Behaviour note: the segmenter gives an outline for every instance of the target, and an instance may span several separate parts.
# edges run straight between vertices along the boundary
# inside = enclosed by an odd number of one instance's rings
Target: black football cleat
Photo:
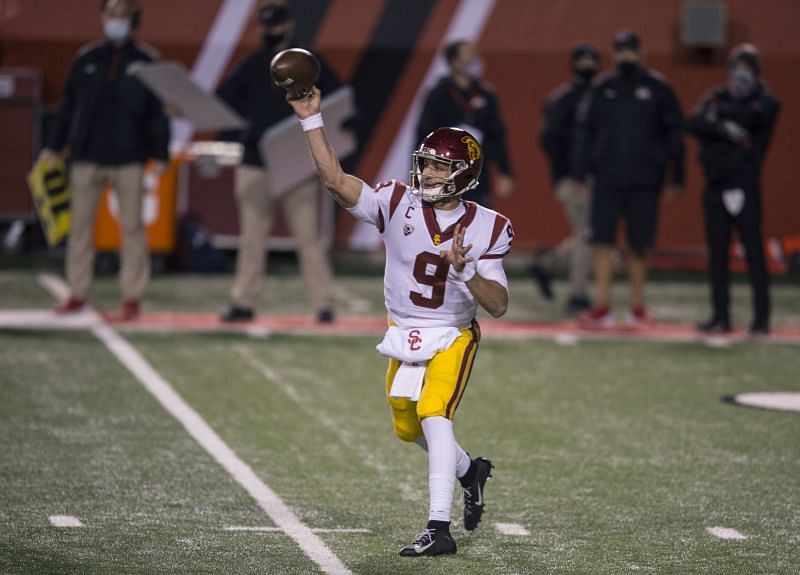
[[[246,322],[252,321],[255,316],[253,309],[235,305],[231,305],[229,308],[220,314],[220,321],[225,323]]]
[[[468,531],[473,531],[478,525],[481,519],[484,509],[484,501],[483,492],[486,482],[491,475],[491,471],[494,467],[490,460],[483,457],[479,457],[472,461],[476,466],[474,475],[466,487],[462,482],[462,486],[464,505],[464,528]]]
[[[317,323],[322,324],[329,324],[334,323],[335,319],[335,314],[333,310],[329,308],[325,308],[318,311],[316,317]]]
[[[541,265],[534,263],[528,269],[536,284],[541,295],[544,299],[549,301],[553,300],[554,296],[552,288],[553,275]]]
[[[456,544],[449,531],[439,530],[426,528],[421,533],[417,534],[416,539],[410,544],[402,548],[399,553],[401,556],[410,557],[433,556],[445,554],[455,554],[457,550]]]
[[[567,312],[571,314],[577,314],[592,308],[591,300],[587,296],[581,295],[573,295],[569,297],[566,306]]]
[[[696,328],[700,333],[709,334],[727,334],[731,332],[731,328],[729,320],[723,318],[713,317],[711,319],[703,323],[697,324]]]

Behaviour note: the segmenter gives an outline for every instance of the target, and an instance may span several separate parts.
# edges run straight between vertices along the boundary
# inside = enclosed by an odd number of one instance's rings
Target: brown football
[[[273,57],[270,66],[271,74],[274,84],[291,92],[297,93],[309,90],[316,82],[320,74],[320,64],[316,57],[309,51],[297,48],[292,48],[280,52]]]

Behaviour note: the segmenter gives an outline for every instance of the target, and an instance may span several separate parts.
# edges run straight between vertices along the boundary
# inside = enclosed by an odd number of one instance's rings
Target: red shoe
[[[657,323],[655,318],[647,312],[644,306],[632,308],[628,311],[627,320],[628,325],[632,327],[642,327],[655,325]]]
[[[84,298],[77,298],[71,295],[67,300],[63,302],[55,308],[55,313],[62,315],[78,313],[84,310],[87,305],[87,300]]]
[[[132,300],[123,301],[121,314],[120,319],[123,321],[132,321],[138,319],[141,313],[140,304],[138,300]]]
[[[611,327],[614,323],[615,319],[611,310],[607,307],[595,307],[577,316],[577,320],[580,327],[594,329]]]

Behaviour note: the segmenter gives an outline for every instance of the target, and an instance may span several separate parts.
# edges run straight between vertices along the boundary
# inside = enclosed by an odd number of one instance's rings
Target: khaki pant
[[[93,277],[94,257],[93,235],[95,219],[98,202],[106,182],[115,190],[119,205],[119,217],[122,236],[120,287],[123,300],[140,300],[150,278],[150,263],[146,232],[142,217],[142,205],[144,193],[142,164],[129,164],[118,166],[100,165],[88,162],[75,162],[70,169],[69,177],[71,194],[71,230],[67,241],[66,276],[73,297],[86,299]]]
[[[587,295],[588,280],[591,264],[591,248],[588,243],[589,209],[589,195],[579,192],[575,181],[570,178],[562,178],[556,184],[555,193],[561,203],[570,225],[571,231],[570,236],[555,249],[540,257],[540,264],[553,272],[557,269],[568,269],[569,291],[571,296],[583,296]]]
[[[235,189],[239,210],[240,236],[234,283],[231,292],[232,303],[241,307],[254,308],[261,291],[266,264],[267,239],[271,230],[277,205],[281,206],[290,230],[296,241],[300,268],[309,300],[315,311],[332,308],[333,302],[333,292],[331,268],[319,233],[317,196],[320,192],[320,185],[317,178],[310,179],[277,199],[270,194],[268,172],[264,169],[251,166],[241,166],[236,169]]]

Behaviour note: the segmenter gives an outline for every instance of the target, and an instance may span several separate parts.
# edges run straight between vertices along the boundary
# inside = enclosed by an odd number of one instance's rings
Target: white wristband
[[[472,279],[477,273],[477,266],[476,262],[472,261],[465,264],[464,268],[459,272],[455,272],[457,279],[463,282],[466,282]]]
[[[321,113],[318,113],[300,120],[301,125],[304,132],[323,127],[323,121]]]

